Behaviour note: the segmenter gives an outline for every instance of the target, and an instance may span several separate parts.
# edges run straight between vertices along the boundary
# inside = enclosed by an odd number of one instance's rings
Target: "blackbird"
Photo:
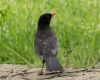
[[[38,25],[37,31],[35,35],[34,45],[36,52],[41,59],[43,64],[42,65],[42,69],[40,73],[41,75],[43,73],[43,69],[44,63],[46,63],[46,67],[47,71],[54,72],[63,72],[62,66],[61,65],[58,60],[56,56],[57,56],[58,44],[58,42],[55,34],[51,28],[50,26],[50,22],[52,17],[53,16],[57,13],[44,13],[46,14],[42,14],[39,18],[38,23],[37,27]]]

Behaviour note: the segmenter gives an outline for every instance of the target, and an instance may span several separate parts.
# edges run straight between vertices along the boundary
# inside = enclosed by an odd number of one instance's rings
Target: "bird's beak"
[[[51,15],[54,16],[56,15],[56,12],[52,12]]]

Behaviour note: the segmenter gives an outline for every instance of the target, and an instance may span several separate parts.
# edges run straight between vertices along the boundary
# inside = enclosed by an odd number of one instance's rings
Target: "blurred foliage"
[[[53,29],[56,33],[59,41],[59,46],[58,57],[64,68],[65,67],[93,67],[100,59],[100,4],[100,0],[0,0],[0,63],[22,64],[26,64],[30,66],[40,67],[41,65],[41,63],[39,59],[36,54],[35,55],[33,44],[34,46],[34,33],[36,32],[37,26],[37,21],[40,15],[46,12],[50,12],[55,11],[57,12],[57,15],[54,17],[53,18],[51,22],[51,25]]]

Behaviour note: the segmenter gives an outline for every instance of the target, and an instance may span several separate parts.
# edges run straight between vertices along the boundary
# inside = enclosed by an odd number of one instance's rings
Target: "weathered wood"
[[[59,74],[47,74],[45,68],[44,70],[44,74],[42,75],[38,75],[38,70],[39,72],[40,68],[31,68],[27,66],[23,65],[16,65],[8,64],[4,64],[2,65],[1,63],[0,68],[0,80],[100,80],[100,69],[78,69],[68,68],[64,69],[64,73],[63,74],[57,73]]]

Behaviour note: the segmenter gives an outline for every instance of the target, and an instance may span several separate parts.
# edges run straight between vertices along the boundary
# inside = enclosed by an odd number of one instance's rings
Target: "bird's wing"
[[[48,43],[50,51],[53,55],[56,55],[58,48],[58,42],[55,34],[54,34],[48,38]]]
[[[35,49],[37,53],[40,57],[41,58],[43,59],[43,54],[45,56],[56,55],[58,48],[58,42],[55,34],[52,34],[52,35],[46,38],[43,39],[39,38],[36,34],[35,38],[35,42],[34,43]]]

